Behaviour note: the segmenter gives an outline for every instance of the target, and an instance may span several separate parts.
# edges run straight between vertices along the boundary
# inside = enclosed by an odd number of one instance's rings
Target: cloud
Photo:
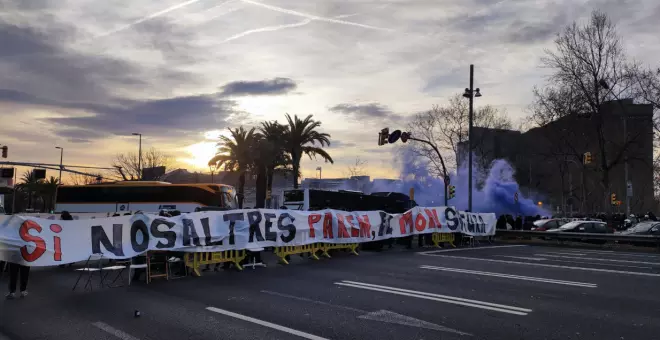
[[[329,147],[327,148],[336,149],[354,148],[358,146],[356,143],[352,142],[347,142],[335,139],[331,139],[331,143]]]
[[[278,77],[270,80],[254,81],[237,81],[231,82],[223,86],[221,94],[225,96],[237,96],[260,95],[277,95],[289,93],[297,88],[296,82],[289,78]]]
[[[342,103],[329,108],[330,111],[343,114],[350,115],[358,119],[390,118],[394,119],[399,117],[399,115],[393,113],[387,106],[377,103],[358,104]]]

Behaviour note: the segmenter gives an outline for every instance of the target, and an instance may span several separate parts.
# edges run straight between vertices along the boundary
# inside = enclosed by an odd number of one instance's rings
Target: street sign
[[[517,202],[518,202],[519,198],[517,191],[514,195],[514,201]]]
[[[401,130],[394,130],[388,137],[388,143],[392,144],[396,142],[400,138],[402,133]]]
[[[627,197],[632,197],[633,195],[633,188],[632,183],[631,181],[627,181]]]

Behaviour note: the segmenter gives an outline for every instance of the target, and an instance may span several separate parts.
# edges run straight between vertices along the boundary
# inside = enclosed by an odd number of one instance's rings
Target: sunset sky
[[[630,58],[657,65],[660,46],[658,27],[660,4],[657,0],[500,0],[258,0],[158,0],[4,0],[0,8],[0,142],[10,147],[10,161],[59,163],[59,145],[65,149],[64,164],[107,166],[117,152],[137,151],[138,141],[133,132],[144,134],[143,147],[156,147],[176,158],[176,167],[209,171],[205,164],[214,153],[214,138],[229,127],[252,126],[263,120],[284,120],[284,114],[312,115],[323,123],[322,131],[332,134],[333,145],[328,151],[337,162],[333,165],[304,160],[303,176],[314,176],[316,166],[322,166],[324,177],[341,177],[357,156],[368,162],[368,173],[374,177],[396,177],[398,166],[392,162],[391,146],[377,147],[377,132],[384,127],[405,127],[409,116],[443,102],[468,85],[468,64],[475,63],[475,85],[484,93],[476,105],[491,104],[507,111],[514,121],[526,115],[533,85],[542,84],[548,71],[538,66],[545,47],[551,49],[553,36],[570,22],[588,17],[592,9],[602,9],[616,22]]]

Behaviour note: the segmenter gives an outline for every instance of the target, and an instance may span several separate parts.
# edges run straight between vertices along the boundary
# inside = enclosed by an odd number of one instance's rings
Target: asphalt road
[[[273,258],[266,258],[269,268],[247,269],[243,272],[227,271],[204,273],[203,277],[135,284],[129,287],[70,291],[78,275],[69,268],[42,269],[33,271],[27,299],[0,301],[0,333],[9,339],[109,339],[113,340],[180,339],[519,339],[660,339],[660,254],[605,251],[601,250],[531,246],[500,245],[474,248],[394,250],[379,252],[363,252],[358,257],[345,254],[317,261],[295,257],[289,266],[276,265]],[[134,310],[142,312],[139,318],[134,317]]]

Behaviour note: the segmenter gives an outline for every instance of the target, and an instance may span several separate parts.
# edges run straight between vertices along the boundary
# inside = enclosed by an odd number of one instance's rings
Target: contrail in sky
[[[114,34],[127,29],[133,26],[152,19],[157,17],[168,13],[175,10],[189,5],[201,1],[199,0],[191,0],[175,5],[160,11],[149,15],[135,21],[110,31],[101,34],[96,36],[95,38],[99,38]]]
[[[362,24],[341,20],[322,17],[317,16],[306,13],[295,11],[258,2],[251,0],[240,0],[243,2],[247,3],[268,9],[279,12],[293,15],[303,17],[309,19],[339,24],[359,27],[368,29],[379,30],[391,31],[391,29],[378,27]]]

